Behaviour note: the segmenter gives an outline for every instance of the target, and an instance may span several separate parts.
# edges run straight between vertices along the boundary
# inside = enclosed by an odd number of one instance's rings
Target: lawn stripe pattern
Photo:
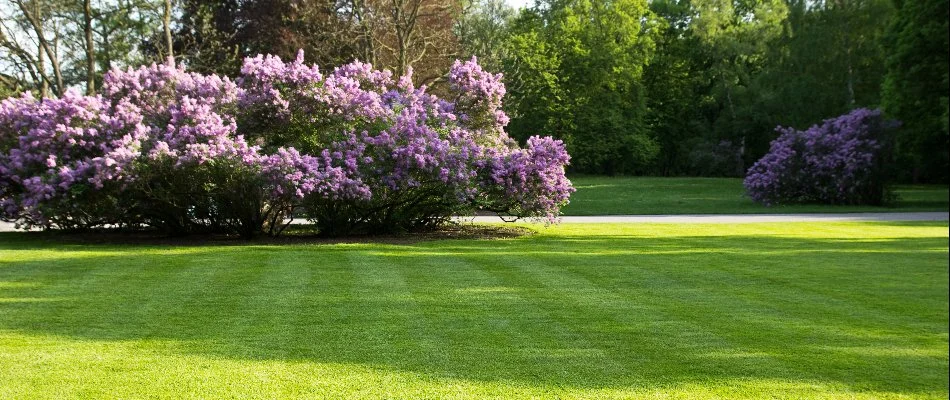
[[[0,398],[232,398],[566,398],[946,398],[948,394],[948,227],[946,222],[859,223],[851,222],[723,225],[631,224],[568,225],[538,229],[537,234],[513,239],[295,245],[74,245],[45,234],[0,233]]]

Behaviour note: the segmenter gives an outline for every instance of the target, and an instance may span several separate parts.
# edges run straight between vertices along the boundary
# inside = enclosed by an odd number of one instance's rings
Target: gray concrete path
[[[783,222],[882,221],[945,221],[950,220],[950,212],[895,212],[893,213],[852,213],[820,214],[757,214],[753,215],[743,214],[693,215],[625,215],[603,216],[568,216],[562,217],[562,223],[680,223],[695,224],[702,223],[725,224]],[[457,221],[468,222],[502,222],[498,216],[476,216],[474,217],[458,217]],[[15,231],[12,223],[0,222],[0,232]],[[302,219],[296,223],[306,223]]]
[[[561,223],[716,223],[727,224],[748,223],[781,222],[864,221],[945,221],[950,220],[950,212],[896,212],[894,213],[860,213],[768,214],[752,214],[680,215],[623,215],[601,216],[568,216],[562,217]],[[478,216],[474,217],[459,217],[460,221],[485,222],[493,222],[500,221],[499,217],[493,216]]]

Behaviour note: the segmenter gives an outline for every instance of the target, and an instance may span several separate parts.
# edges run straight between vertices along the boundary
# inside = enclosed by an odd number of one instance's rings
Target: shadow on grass
[[[5,243],[6,248],[28,248],[38,246],[54,246],[72,248],[85,248],[89,245],[101,245],[110,246],[121,245],[175,247],[212,246],[279,246],[309,244],[327,245],[332,244],[363,243],[394,244],[412,244],[429,241],[452,239],[507,239],[533,235],[536,231],[527,227],[515,225],[457,224],[451,223],[446,225],[416,232],[398,233],[378,235],[355,235],[336,237],[321,236],[315,226],[306,224],[296,224],[289,226],[280,237],[272,237],[264,235],[248,240],[235,235],[215,234],[196,234],[184,236],[170,236],[155,230],[135,230],[107,229],[84,232],[67,232],[54,230],[44,231],[10,232],[0,232],[0,243]]]
[[[0,236],[0,315],[0,329],[32,335],[53,335],[78,340],[109,341],[151,339],[176,341],[184,352],[250,360],[296,360],[354,364],[476,381],[513,381],[533,385],[586,388],[664,387],[731,379],[763,379],[845,385],[853,390],[911,393],[947,392],[947,238],[893,238],[874,240],[736,236],[724,237],[540,236],[498,241],[468,240],[406,244],[349,243],[320,246],[215,246],[163,248],[159,246],[68,246],[40,241],[22,233]]]

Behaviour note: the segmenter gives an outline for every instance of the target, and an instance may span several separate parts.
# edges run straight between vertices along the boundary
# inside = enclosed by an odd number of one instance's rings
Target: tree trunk
[[[87,76],[86,89],[87,95],[93,95],[95,92],[95,50],[93,38],[91,0],[84,0],[84,28],[86,52],[86,70]]]
[[[163,27],[166,45],[167,56],[170,61],[174,62],[174,53],[173,42],[170,24],[171,22],[171,11],[172,9],[171,0],[164,0]]]
[[[731,94],[731,88],[726,80],[725,74],[720,67],[720,78],[725,92],[727,103],[731,118],[731,123],[734,127],[737,119],[737,115]],[[736,168],[735,172],[737,176],[744,176],[745,170],[744,166],[745,146],[746,139],[745,132],[742,132],[740,139],[739,148],[735,156]]]
[[[394,0],[392,3],[392,16],[396,39],[396,64],[396,76],[403,76],[407,69],[407,48],[405,27],[403,25],[403,6],[404,4],[402,0]]]
[[[45,56],[41,45],[37,45],[37,69],[39,70],[39,74],[41,82],[40,89],[40,98],[42,99],[48,97],[49,93],[49,82],[46,75],[45,70]]]
[[[854,87],[854,70],[852,58],[853,48],[852,50],[853,44],[851,38],[852,33],[851,28],[850,19],[846,19],[844,32],[845,38],[847,73],[847,100],[848,108],[854,108],[856,103]],[[839,5],[841,8],[846,10],[848,15],[853,15],[850,10],[847,9],[849,5],[847,1],[841,1]]]
[[[111,50],[111,43],[110,39],[111,31],[108,29],[104,29],[102,35],[103,46],[102,46],[104,58],[104,71],[107,72],[112,70]]]
[[[39,1],[32,2],[33,8],[32,13],[21,0],[17,0],[17,4],[36,34],[39,49],[41,54],[44,53],[48,57],[53,68],[56,81],[56,86],[54,91],[57,95],[62,93],[63,89],[63,80],[57,55],[50,46],[43,31],[41,10]],[[48,82],[44,88],[43,93],[48,87]],[[44,64],[41,57],[40,64]]]
[[[51,65],[53,66],[54,74],[57,85],[57,94],[62,95],[66,90],[59,62],[58,54],[58,48],[60,40],[60,30],[54,25],[54,32],[52,44],[52,51],[53,55],[51,58]]]
[[[359,41],[359,50],[362,61],[372,64],[377,67],[375,40],[373,33],[373,27],[367,14],[368,6],[365,0],[353,0],[352,4],[354,16],[358,25],[359,33],[361,37]]]

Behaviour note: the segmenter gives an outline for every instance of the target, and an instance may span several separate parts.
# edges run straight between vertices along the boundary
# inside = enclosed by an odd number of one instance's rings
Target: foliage
[[[613,2],[577,0],[566,2],[549,2],[546,9],[525,10],[515,23],[506,70],[521,84],[513,89],[513,136],[523,139],[537,131],[550,132],[563,139],[575,156],[574,163],[579,171],[614,174],[642,172],[657,157],[658,147],[645,129],[646,95],[640,80],[654,48],[657,22],[643,0],[624,0]]]
[[[651,10],[664,22],[661,33],[657,38],[656,51],[649,64],[645,67],[643,81],[647,96],[647,116],[645,122],[646,127],[659,146],[659,154],[650,172],[657,175],[726,176],[734,173],[734,152],[723,156],[726,165],[722,167],[708,164],[705,156],[712,155],[707,144],[723,142],[714,138],[707,111],[718,107],[716,100],[711,94],[708,57],[701,51],[703,44],[695,34],[693,24],[694,12],[689,0],[657,0],[650,3]]]
[[[115,67],[124,67],[162,58],[153,51],[151,44],[154,27],[157,21],[158,0],[121,0],[87,1],[89,9],[83,9],[84,2],[75,0],[13,0],[0,10],[0,81],[10,80],[17,87],[33,91],[41,97],[52,95],[63,96],[68,89],[88,81],[91,75],[94,88],[100,86],[103,72]],[[37,51],[37,46],[43,49],[43,42],[50,51]],[[89,17],[89,25],[84,24],[85,17]],[[87,32],[90,43],[85,41]]]
[[[393,70],[398,76],[413,68],[417,79],[426,84],[440,80],[456,55],[457,41],[453,33],[454,17],[460,1],[450,0],[303,0],[183,0],[176,38],[176,51],[199,72],[237,76],[243,58],[264,54],[272,54],[286,58],[293,57],[297,49],[304,49],[312,62],[329,66],[339,66],[357,60]]]
[[[782,135],[771,144],[770,152],[750,168],[744,182],[748,194],[753,200],[767,205],[796,203],[855,204],[879,205],[888,200],[886,184],[888,179],[884,167],[889,151],[890,141],[886,132],[895,125],[886,121],[880,110],[857,109],[849,113],[836,118],[827,120],[804,131],[781,127],[777,129]]]
[[[666,22],[667,27],[644,78],[648,93],[650,131],[662,147],[654,175],[741,176],[745,168],[764,154],[773,135],[771,128],[778,125],[804,128],[830,116],[839,115],[857,107],[877,107],[880,103],[880,86],[883,79],[884,50],[881,45],[881,37],[894,10],[888,0],[868,0],[835,2],[777,1],[664,0],[651,2],[651,9]],[[731,143],[732,155],[727,154],[722,143]]]
[[[886,42],[888,51],[887,74],[882,97],[882,104],[888,114],[905,122],[896,139],[896,150],[900,166],[910,180],[921,181],[947,182],[950,165],[948,150],[948,94],[950,90],[950,56],[947,49],[950,44],[948,1],[944,0],[897,1],[898,8],[897,15],[889,29]]]
[[[513,31],[520,32],[508,37],[507,45],[509,57],[504,58],[507,88],[511,97],[507,108],[512,115],[509,130],[514,138],[522,141],[526,135],[541,131],[548,132],[570,144],[573,140],[570,136],[575,127],[569,117],[569,94],[562,83],[565,78],[559,73],[562,58],[557,52],[554,44],[546,42],[540,31],[541,22],[538,13],[523,11],[514,22]]]
[[[881,44],[888,22],[895,13],[890,0],[871,0],[811,3],[804,0],[789,1],[788,18],[781,35],[776,39],[767,55],[767,66],[755,79],[754,86],[763,107],[771,116],[772,125],[805,127],[830,116],[840,115],[859,107],[877,107],[880,103],[881,84],[884,78],[885,52]]]
[[[244,59],[264,53],[292,59],[297,49],[305,49],[308,60],[331,70],[357,60],[404,74],[412,67],[415,82],[445,99],[450,93],[446,72],[454,59],[476,56],[487,70],[504,72],[509,97],[504,110],[512,118],[507,130],[522,144],[540,131],[564,141],[574,158],[573,169],[578,172],[674,176],[740,176],[767,151],[776,125],[801,129],[857,108],[879,108],[906,123],[894,142],[899,181],[946,182],[949,169],[948,55],[947,1],[941,0],[911,1],[881,0],[541,0],[518,12],[500,0],[11,0],[0,12],[0,98],[30,90],[37,98],[63,97],[67,89],[85,84],[88,94],[102,89],[102,73],[111,69],[162,61],[171,56],[194,72],[239,78]],[[288,120],[237,120],[239,135],[272,135],[290,138],[347,125],[334,118],[311,120],[300,112]]]
[[[717,142],[704,138],[694,138],[683,143],[688,150],[685,155],[688,163],[684,166],[689,176],[728,177],[733,176],[735,169],[741,167],[741,159],[737,159],[736,155],[741,151],[740,147],[728,140],[721,140]]]
[[[171,65],[156,65],[107,74],[102,96],[82,96],[71,92],[62,98],[38,101],[28,94],[3,101],[0,116],[0,198],[4,207],[3,218],[30,227],[88,228],[109,223],[150,225],[178,234],[207,231],[236,233],[249,237],[259,233],[278,234],[297,207],[304,206],[309,217],[326,234],[406,230],[443,223],[454,214],[486,209],[517,216],[554,219],[573,190],[563,171],[569,159],[561,141],[533,136],[522,150],[503,131],[508,118],[499,108],[505,92],[499,76],[487,73],[474,61],[456,62],[449,75],[453,102],[441,99],[412,84],[411,72],[394,81],[391,74],[356,61],[324,75],[317,67],[304,64],[302,53],[290,64],[270,55],[246,59],[239,80],[192,73]],[[100,207],[100,199],[108,199],[112,207]]]
[[[180,8],[181,15],[177,19],[176,31],[174,35],[173,49],[178,58],[187,63],[193,71],[201,73],[213,73],[228,76],[235,76],[240,69],[242,60],[246,55],[244,51],[240,39],[246,37],[241,30],[241,24],[243,20],[239,14],[238,2],[233,0],[210,1],[182,0]],[[275,32],[259,35],[266,38],[273,37]],[[259,16],[267,19],[270,15],[266,13]]]
[[[463,3],[460,14],[457,19],[453,31],[459,42],[459,49],[463,57],[477,56],[481,65],[487,70],[497,71],[502,69],[502,62],[507,56],[506,40],[509,35],[510,26],[516,15],[516,10],[501,0],[468,0]]]
[[[710,94],[715,101],[715,117],[711,119],[711,127],[714,137],[706,138],[708,142],[728,141],[737,145],[735,156],[736,175],[741,175],[743,168],[752,158],[761,143],[767,126],[776,126],[766,122],[761,108],[756,107],[756,93],[752,88],[753,79],[767,66],[765,56],[770,46],[782,31],[782,26],[787,16],[787,6],[783,0],[761,0],[745,1],[723,0],[692,0],[692,6],[696,16],[691,29],[702,45],[699,50],[707,53],[709,70]]]

